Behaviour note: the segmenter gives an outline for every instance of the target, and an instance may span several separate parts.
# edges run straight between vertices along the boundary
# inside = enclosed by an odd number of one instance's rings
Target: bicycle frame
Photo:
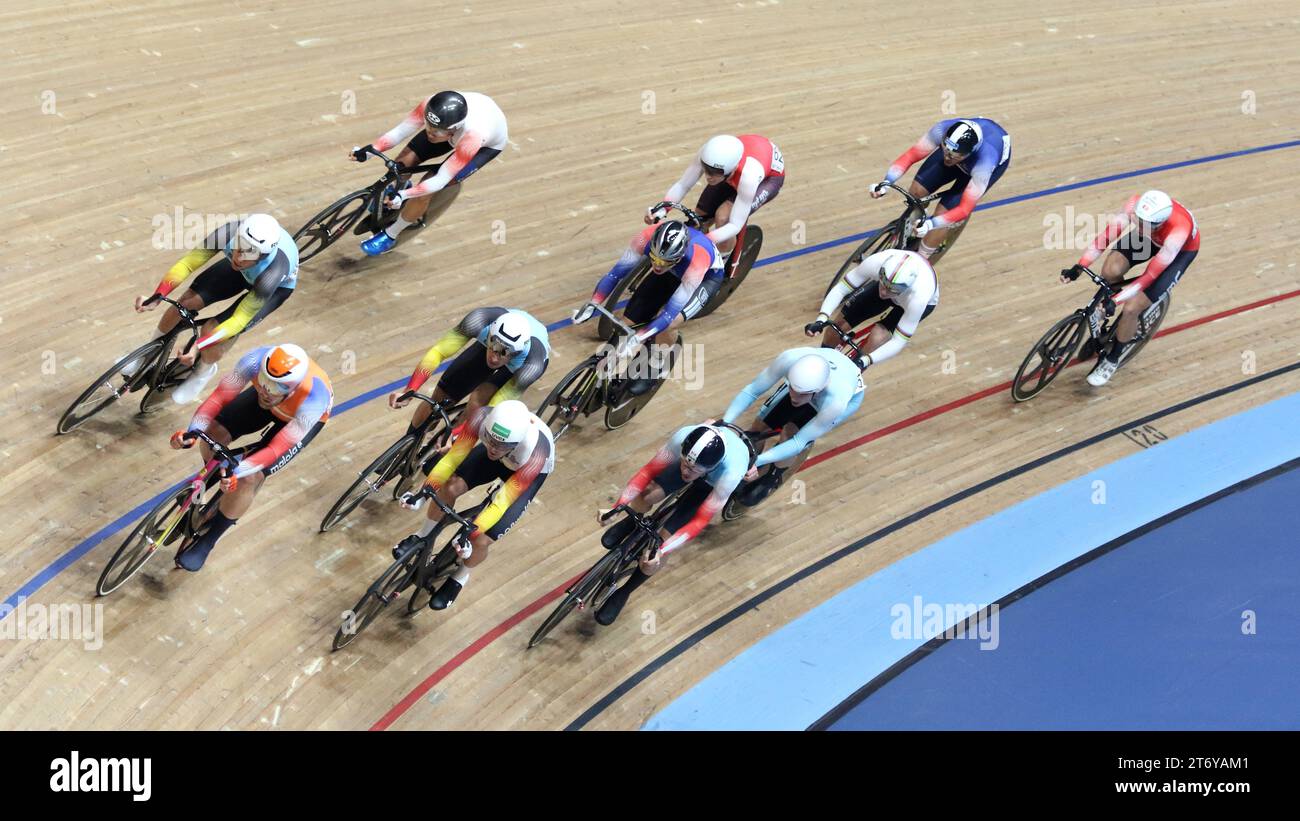
[[[196,503],[208,486],[207,482],[214,470],[232,468],[238,464],[240,457],[246,453],[247,449],[243,447],[232,452],[202,431],[194,431],[196,437],[208,444],[213,451],[212,457],[206,461],[204,465],[189,483],[189,493],[178,509],[178,514],[172,524],[167,527],[159,541],[166,542],[171,536],[176,526],[185,520],[190,508]]]
[[[383,203],[385,191],[390,184],[396,191],[405,179],[416,174],[435,170],[439,165],[419,165],[407,168],[371,146],[366,146],[365,153],[378,157],[388,167],[385,175],[365,189],[370,194],[370,201],[367,206],[377,224],[382,217],[384,211],[390,210]]]
[[[201,325],[205,320],[199,318],[198,311],[186,308],[177,301],[161,295],[157,295],[144,303],[165,302],[177,309],[180,320],[174,328],[162,337],[163,343],[150,366],[142,369],[124,384],[124,388],[131,392],[146,385],[155,386],[161,384],[162,375],[171,360],[176,341],[188,331],[190,335],[189,341],[183,346],[182,350],[188,350],[196,341]]]
[[[886,183],[887,187],[893,189],[903,196],[906,202],[906,206],[900,216],[878,231],[876,235],[893,229],[898,236],[895,242],[894,248],[904,248],[915,239],[920,239],[916,236],[914,221],[927,214],[929,204],[941,197],[942,192],[933,192],[922,198],[915,197],[907,190],[893,183]]]

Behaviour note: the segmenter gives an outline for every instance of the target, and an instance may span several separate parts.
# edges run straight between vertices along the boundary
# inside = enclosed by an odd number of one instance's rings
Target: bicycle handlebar
[[[202,431],[189,431],[186,435],[193,439],[198,439],[209,445],[218,461],[222,462],[226,468],[232,468],[238,465],[240,458],[233,453],[224,445],[211,438],[208,434]]]
[[[664,200],[651,207],[648,211],[653,212],[663,208],[666,211],[676,209],[686,216],[688,226],[699,229],[703,222],[699,214],[692,209],[678,202]],[[663,218],[658,218],[656,222]]]
[[[198,314],[198,310],[192,310],[184,306],[177,301],[169,298],[160,294],[155,294],[144,301],[143,305],[150,305],[159,302],[165,302],[176,308],[182,320],[192,326],[196,325],[196,319]]]
[[[578,314],[582,314],[589,307],[609,320],[625,335],[630,337],[636,334],[635,330],[631,327],[618,319],[613,313],[603,306],[590,301],[588,301],[578,310]],[[589,316],[585,321],[590,320]]]
[[[941,192],[934,192],[922,198],[917,198],[911,195],[909,191],[893,183],[885,183],[886,187],[891,188],[900,193],[906,200],[909,206],[922,209],[931,202],[937,199],[941,196]]]
[[[451,423],[442,402],[440,402],[415,390],[405,392],[398,397],[396,401],[401,402],[407,401],[413,398],[418,399],[430,405],[432,411],[441,416],[444,424],[447,428],[451,428]]]

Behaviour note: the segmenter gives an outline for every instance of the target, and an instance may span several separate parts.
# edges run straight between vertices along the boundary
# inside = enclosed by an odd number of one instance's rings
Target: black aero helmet
[[[688,467],[707,472],[711,470],[721,463],[724,457],[726,448],[725,443],[718,429],[711,426],[701,425],[692,430],[683,441],[681,451],[681,461]]]
[[[467,117],[468,107],[467,102],[463,95],[454,91],[441,91],[431,97],[426,105],[425,120],[429,126],[440,129],[452,129],[459,125]]]
[[[670,220],[659,224],[653,234],[648,247],[648,252],[655,264],[664,263],[675,263],[685,256],[689,240],[689,234],[685,225],[681,221]]]
[[[943,147],[950,153],[962,156],[968,155],[978,148],[980,141],[980,132],[973,122],[961,120],[949,127],[944,136]]]

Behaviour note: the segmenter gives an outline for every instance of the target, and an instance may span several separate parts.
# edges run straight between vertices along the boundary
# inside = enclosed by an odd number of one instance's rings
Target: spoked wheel
[[[897,239],[897,235],[892,224],[873,236],[866,239],[854,250],[839,268],[827,287],[825,294],[829,293],[845,274],[857,266],[865,258],[875,253],[895,247]]]
[[[140,404],[140,414],[145,415],[152,414],[162,407],[169,391],[178,386],[193,372],[193,366],[184,366],[177,360],[173,360],[164,367],[157,381],[146,393]]]
[[[695,317],[698,318],[710,315],[725,303],[740,286],[752,268],[761,250],[763,239],[763,233],[760,227],[750,225],[745,230],[744,243],[740,256],[735,265],[735,274],[724,282],[717,294]]]
[[[105,566],[96,585],[96,596],[106,596],[117,590],[141,568],[159,547],[170,543],[184,531],[185,518],[180,509],[190,492],[187,487],[176,495],[162,502],[140,521]]]
[[[612,312],[616,310],[618,303],[625,293],[634,293],[648,275],[650,264],[648,258],[642,260],[637,265],[622,281],[615,285],[605,300],[605,307]],[[604,315],[600,315],[598,323],[598,338],[602,340],[610,340],[618,331],[617,327]]]
[[[538,644],[575,609],[580,605],[588,604],[599,591],[602,586],[606,586],[611,578],[615,578],[622,560],[622,550],[611,550],[597,562],[573,585],[567,590],[565,595],[557,606],[543,622],[529,640],[528,647],[532,648]]]
[[[358,477],[334,504],[321,521],[320,532],[326,532],[336,526],[369,496],[380,491],[384,485],[399,475],[415,443],[415,436],[405,435],[387,449],[360,473]]]
[[[592,357],[575,368],[556,385],[537,409],[537,414],[547,425],[556,441],[569,429],[577,418],[585,409],[593,385],[597,378],[598,358]]]
[[[1082,312],[1076,312],[1056,323],[1033,347],[1022,363],[1013,381],[1012,392],[1013,399],[1018,402],[1027,401],[1046,388],[1069,363],[1082,342],[1087,330],[1087,320]]]
[[[138,387],[146,377],[152,363],[163,347],[164,339],[157,339],[138,348],[103,374],[72,403],[60,418],[57,428],[57,434],[64,434],[73,430],[130,391]],[[123,375],[123,370],[133,369],[133,376],[129,378]]]
[[[436,451],[446,443],[451,433],[451,428],[443,427],[440,419],[427,431],[413,462],[408,470],[404,462],[401,468],[401,472],[392,484],[392,497],[396,502],[405,493],[411,490],[416,483],[428,471],[423,465],[436,458]],[[462,402],[447,410],[453,428],[457,421],[457,415],[466,408],[467,403]]]
[[[1145,334],[1133,344],[1129,350],[1125,351],[1121,360],[1121,365],[1126,364],[1132,360],[1158,332],[1169,310],[1169,303],[1168,300],[1162,303],[1157,316],[1150,324]]]
[[[338,200],[319,213],[299,229],[294,235],[299,254],[299,264],[303,263],[322,252],[343,235],[366,213],[370,198],[369,189],[354,192]]]
[[[413,580],[417,569],[420,547],[416,545],[411,547],[382,574],[367,590],[345,618],[335,635],[332,646],[335,651],[344,648],[366,629],[374,619],[387,605],[396,600]]]
[[[406,613],[411,616],[428,605],[432,597],[432,588],[452,574],[456,564],[456,552],[450,543],[435,555],[430,565],[417,572],[407,604]],[[431,538],[436,538],[438,532],[436,529]]]

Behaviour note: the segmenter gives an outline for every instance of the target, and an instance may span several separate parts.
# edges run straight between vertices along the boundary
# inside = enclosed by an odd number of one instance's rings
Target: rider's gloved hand
[[[882,180],[874,185],[869,189],[869,193],[872,198],[878,199],[884,196],[889,189],[887,188],[888,183]]]
[[[221,489],[224,493],[231,493],[237,490],[238,486],[238,478],[227,470],[223,472],[222,477],[219,484]]]
[[[935,230],[936,227],[932,218],[917,219],[915,228],[915,232],[917,236],[922,238],[926,236],[930,231]]]
[[[186,449],[193,446],[196,437],[188,431],[178,431],[172,434],[170,441],[170,446],[174,449]]]
[[[646,224],[656,224],[665,217],[667,213],[667,209],[660,207],[653,207],[648,208],[644,220]]]
[[[1061,279],[1063,282],[1076,280],[1082,275],[1084,270],[1082,265],[1076,264],[1069,268],[1061,270]]]
[[[350,152],[350,156],[353,161],[360,162],[365,162],[369,155],[367,150],[372,147],[368,145],[366,146],[354,146]]]
[[[588,304],[582,308],[575,310],[572,315],[572,321],[575,325],[580,324],[590,319],[595,312],[594,305]]]
[[[823,314],[819,314],[818,319],[806,325],[804,329],[806,336],[813,337],[822,332],[829,323],[829,318]]]
[[[462,560],[467,559],[472,555],[473,547],[467,535],[462,534],[457,536],[453,543],[458,555]]]
[[[414,491],[408,491],[402,494],[399,499],[399,503],[403,508],[411,510],[418,510],[422,507],[425,500],[424,488]]]

